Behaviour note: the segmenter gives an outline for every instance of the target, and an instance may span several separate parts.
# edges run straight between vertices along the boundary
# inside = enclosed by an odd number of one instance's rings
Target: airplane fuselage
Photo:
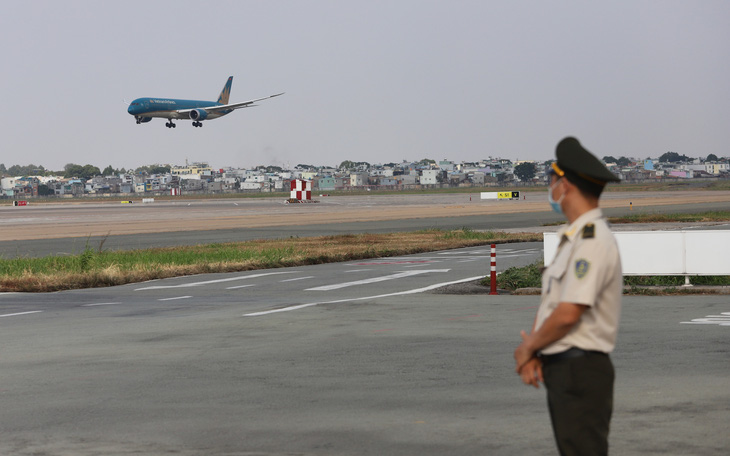
[[[191,119],[189,112],[181,113],[177,111],[183,110],[187,111],[195,109],[206,108],[217,106],[222,106],[222,104],[212,101],[188,100],[179,99],[143,97],[136,99],[129,104],[128,113],[138,118]],[[208,112],[207,119],[213,119],[221,117],[233,111],[233,109]]]

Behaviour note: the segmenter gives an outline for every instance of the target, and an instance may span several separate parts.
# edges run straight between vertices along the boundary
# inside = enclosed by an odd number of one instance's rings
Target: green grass
[[[506,290],[513,291],[519,288],[540,288],[543,265],[542,259],[524,267],[516,267],[508,268],[497,276],[497,287]],[[490,277],[486,276],[480,283],[484,286],[490,286],[491,282]]]
[[[79,255],[32,258],[0,259],[0,291],[38,292],[117,285],[184,275],[264,269],[410,254],[482,245],[491,243],[541,241],[541,235],[529,233],[480,232],[465,230],[429,230],[401,233],[347,235],[281,239],[129,251],[103,251],[102,245],[97,249],[87,248]]]
[[[685,283],[685,276],[624,276],[624,285],[630,288],[628,294],[636,294],[655,295],[671,293],[698,293],[686,288],[681,288]],[[527,266],[509,268],[497,276],[497,288],[513,291],[519,288],[540,288],[543,262],[539,260]],[[698,286],[730,286],[730,276],[690,276],[690,284]],[[488,275],[479,283],[486,287],[490,286],[490,279]]]

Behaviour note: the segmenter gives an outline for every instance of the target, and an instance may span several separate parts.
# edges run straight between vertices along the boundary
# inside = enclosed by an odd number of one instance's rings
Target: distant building
[[[350,174],[350,186],[355,187],[360,187],[365,186],[369,184],[369,173],[365,172],[356,172]]]
[[[195,165],[183,167],[171,167],[171,174],[180,176],[182,178],[188,179],[190,178],[199,179],[203,176],[211,176],[213,172],[212,168],[206,165],[206,166],[195,164]]]
[[[434,185],[438,184],[438,176],[441,172],[438,170],[423,170],[420,179],[420,184],[425,185]]]

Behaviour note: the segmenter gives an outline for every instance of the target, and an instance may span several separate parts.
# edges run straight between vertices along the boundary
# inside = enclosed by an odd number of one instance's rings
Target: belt
[[[603,352],[591,350],[586,350],[574,347],[562,352],[555,354],[544,355],[540,354],[540,359],[542,360],[543,364],[547,364],[562,361],[569,359],[582,357],[594,354],[598,355],[607,356],[607,354]]]

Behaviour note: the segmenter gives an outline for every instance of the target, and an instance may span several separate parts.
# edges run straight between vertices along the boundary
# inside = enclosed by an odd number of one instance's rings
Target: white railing
[[[687,277],[697,275],[730,275],[730,230],[706,231],[636,231],[614,232],[620,252],[623,275],[683,275]],[[544,233],[544,260],[546,265],[550,263],[556,254],[559,242],[557,233]]]

